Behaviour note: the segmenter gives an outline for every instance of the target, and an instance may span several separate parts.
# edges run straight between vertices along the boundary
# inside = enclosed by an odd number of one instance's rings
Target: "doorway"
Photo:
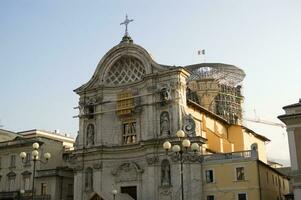
[[[126,187],[121,187],[121,193],[126,193],[130,196],[135,200],[137,200],[137,186],[124,186]]]

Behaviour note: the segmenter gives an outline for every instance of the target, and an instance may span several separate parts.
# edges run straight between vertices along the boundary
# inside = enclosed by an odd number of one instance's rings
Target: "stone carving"
[[[169,113],[166,111],[165,111],[161,113],[160,118],[160,136],[166,136],[170,135],[170,124]]]
[[[95,131],[94,126],[93,124],[89,124],[87,127],[87,131],[85,132],[87,132],[86,137],[86,145],[94,145],[94,139]]]
[[[101,169],[102,167],[102,163],[95,163],[94,165],[93,163],[93,168],[96,169]]]
[[[164,159],[161,164],[161,186],[170,186],[171,184],[171,179],[170,168],[170,164],[168,160],[166,159]]]
[[[170,93],[170,89],[166,87],[162,87],[164,88],[161,88],[160,93],[160,99],[161,105],[166,105],[171,98]]]
[[[189,115],[184,117],[183,130],[187,135],[188,137],[192,137],[195,136],[195,123],[193,118],[190,113]]]
[[[151,157],[147,157],[146,160],[148,165],[153,165],[159,161],[159,157],[158,156],[155,156]]]
[[[143,171],[140,167],[139,165],[134,162],[128,162],[120,165],[115,169],[111,172],[114,177],[115,175],[115,181],[118,182],[122,182],[135,181],[139,178],[141,173],[143,173]]]

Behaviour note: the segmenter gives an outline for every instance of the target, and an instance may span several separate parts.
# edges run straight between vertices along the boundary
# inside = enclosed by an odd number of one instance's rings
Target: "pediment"
[[[152,73],[169,69],[169,66],[164,66],[159,64],[154,61],[146,50],[140,46],[132,43],[120,43],[105,54],[98,64],[96,69],[91,79],[85,84],[73,91],[79,94],[84,91],[91,90],[100,87],[118,87],[137,82],[142,81],[145,76]]]

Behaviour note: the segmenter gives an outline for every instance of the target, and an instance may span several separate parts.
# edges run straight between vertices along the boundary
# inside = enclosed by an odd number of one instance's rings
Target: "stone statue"
[[[89,124],[87,127],[87,131],[86,144],[89,145],[94,145],[94,137],[95,133],[94,126],[93,124]]]
[[[166,159],[164,159],[161,164],[161,186],[170,186],[171,184],[170,166],[169,161]]]
[[[165,88],[165,87],[161,89],[160,92],[160,97],[161,105],[165,105],[167,102],[168,101],[169,101],[171,97],[170,96],[170,90],[169,88]]]
[[[169,113],[166,111],[165,111],[161,113],[160,118],[160,136],[169,135],[170,135],[170,126]]]

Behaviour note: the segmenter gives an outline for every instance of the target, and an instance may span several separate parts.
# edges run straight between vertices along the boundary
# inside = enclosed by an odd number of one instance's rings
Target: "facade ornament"
[[[157,156],[154,156],[150,157],[146,157],[147,164],[149,165],[153,165],[157,163],[158,163],[159,159],[159,157]]]
[[[170,134],[170,124],[169,113],[167,111],[163,111],[160,116],[160,136],[169,136]]]
[[[195,122],[191,114],[188,114],[190,115],[184,117],[183,130],[187,135],[188,137],[192,137],[195,136]]]

